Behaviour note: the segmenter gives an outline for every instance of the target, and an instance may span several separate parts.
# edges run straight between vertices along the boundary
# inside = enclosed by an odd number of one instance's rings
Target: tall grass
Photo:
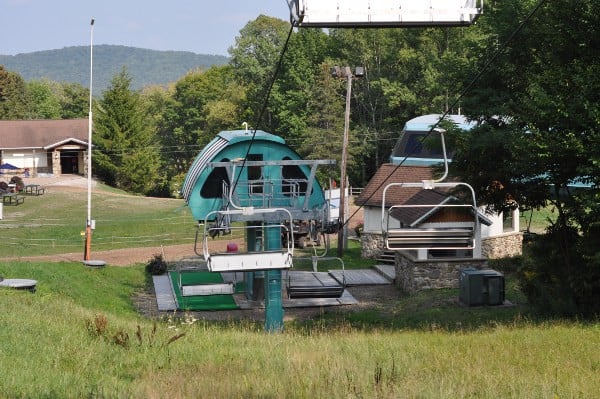
[[[130,296],[146,287],[147,280],[142,267],[88,269],[77,263],[27,263],[1,262],[0,274],[36,278],[39,284],[37,293],[0,289],[0,397],[56,397],[65,398],[98,397],[168,398],[211,397],[331,398],[366,397],[393,398],[411,397],[438,398],[474,397],[485,398],[594,397],[600,390],[600,324],[559,321],[537,321],[514,312],[510,318],[493,308],[463,309],[451,315],[453,322],[443,326],[437,313],[428,313],[422,303],[428,300],[425,292],[414,299],[400,296],[393,303],[398,311],[393,322],[378,324],[376,315],[372,324],[354,324],[353,311],[345,316],[324,310],[321,316],[309,323],[287,322],[283,334],[265,334],[262,322],[194,320],[192,313],[178,317],[169,313],[159,320],[143,319],[134,309]],[[414,319],[411,323],[399,323],[403,318]]]

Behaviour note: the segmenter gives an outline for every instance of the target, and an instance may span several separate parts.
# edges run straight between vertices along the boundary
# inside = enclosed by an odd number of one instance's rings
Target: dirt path
[[[159,247],[129,248],[104,251],[91,251],[91,259],[104,261],[111,266],[129,266],[139,263],[146,263],[156,255],[163,252],[167,261],[173,261],[198,256],[194,253],[193,244],[187,244]],[[11,258],[15,260],[26,261],[71,262],[81,262],[83,259],[83,247],[81,252],[49,255]]]

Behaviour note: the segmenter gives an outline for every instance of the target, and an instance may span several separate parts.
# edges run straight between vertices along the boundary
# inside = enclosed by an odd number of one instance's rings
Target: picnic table
[[[23,196],[16,193],[4,193],[2,194],[3,204],[8,205],[18,205],[24,202],[25,198]]]
[[[44,187],[41,186],[37,184],[28,184],[23,187],[22,193],[28,195],[34,195],[38,196],[39,195],[43,195],[45,191]]]

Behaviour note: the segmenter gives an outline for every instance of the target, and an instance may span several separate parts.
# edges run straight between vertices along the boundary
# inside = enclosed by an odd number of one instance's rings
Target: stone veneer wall
[[[376,259],[380,257],[383,253],[383,237],[381,233],[363,233],[360,238],[361,246],[361,257],[367,259]]]
[[[396,252],[395,260],[396,280],[396,285],[405,292],[411,294],[419,291],[428,289],[451,288],[459,288],[459,273],[461,269],[468,268],[485,269],[487,266],[487,259],[474,259],[470,258],[437,260],[417,260],[413,258],[408,254],[400,252]]]
[[[482,238],[482,255],[487,258],[494,259],[517,256],[522,254],[522,250],[523,234],[520,232],[513,232],[494,237]]]
[[[61,170],[60,155],[60,151],[56,150],[52,152],[52,174],[57,177],[61,177]]]

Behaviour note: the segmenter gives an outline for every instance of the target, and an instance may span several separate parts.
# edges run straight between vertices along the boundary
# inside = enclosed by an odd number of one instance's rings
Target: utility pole
[[[345,249],[347,248],[347,235],[348,230],[346,220],[347,216],[346,209],[347,205],[346,200],[346,192],[348,187],[346,171],[347,167],[348,143],[350,116],[350,111],[352,84],[353,78],[358,78],[364,76],[364,67],[357,67],[353,76],[350,66],[342,67],[335,66],[332,70],[332,75],[339,78],[345,78],[347,83],[346,88],[346,99],[343,137],[342,148],[341,171],[340,186],[340,199],[339,218],[342,225],[338,232],[338,240],[337,253],[338,257],[342,257]]]

